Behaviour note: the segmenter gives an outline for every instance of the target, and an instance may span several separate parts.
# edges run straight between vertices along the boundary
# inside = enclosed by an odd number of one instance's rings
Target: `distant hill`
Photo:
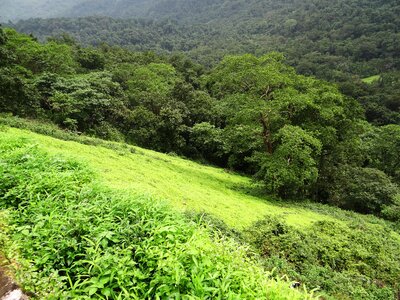
[[[141,17],[147,14],[147,11],[157,2],[161,2],[158,0],[70,0],[66,1],[56,0],[2,0],[0,3],[0,21],[5,22],[10,21],[15,21],[23,19],[36,18],[73,17],[99,15],[117,17]]]
[[[299,73],[341,83],[342,92],[365,103],[373,101],[373,105],[366,106],[368,120],[378,124],[399,123],[400,97],[393,87],[393,82],[398,82],[400,74],[400,2],[396,0],[301,0],[229,0],[148,0],[75,0],[66,2],[38,0],[34,1],[6,0],[0,4],[0,21],[11,19],[14,23],[5,24],[25,33],[30,33],[42,40],[67,33],[84,45],[97,45],[104,43],[123,46],[133,50],[144,51],[150,50],[162,53],[183,52],[194,60],[209,67],[216,63],[227,54],[238,54],[249,53],[260,55],[272,51],[280,51],[286,55],[288,63],[295,67]],[[379,75],[383,80],[375,82],[373,86],[363,88],[361,79]],[[31,17],[54,18],[50,19],[34,19],[14,21]],[[387,116],[383,119],[375,117],[383,113]]]
[[[290,62],[302,73],[326,79],[344,80],[342,73],[349,73],[363,78],[390,71],[399,69],[400,45],[400,3],[396,0],[337,0],[333,1],[323,0],[251,0],[247,1],[205,0],[198,1],[192,0],[75,0],[62,5],[56,5],[60,1],[46,2],[42,0],[35,0],[39,3],[29,16],[46,17],[50,16],[79,17],[98,14],[97,18],[83,19],[60,19],[42,20],[36,19],[18,22],[12,26],[26,33],[31,33],[42,39],[67,32],[84,44],[98,44],[102,42],[132,47],[132,49],[162,51],[180,51],[189,52],[191,57],[205,64],[213,63],[227,53],[249,53],[260,54],[273,50],[282,51],[288,56]],[[27,7],[7,0],[8,4],[7,8],[0,5],[0,11],[8,12],[22,10]],[[112,17],[116,20],[99,17],[99,15]],[[22,19],[27,14],[19,14]]]
[[[158,2],[161,0],[85,0],[81,1],[75,5],[67,12],[67,16],[78,17],[82,16],[99,15],[114,17],[120,18],[143,17],[147,15],[148,11]]]

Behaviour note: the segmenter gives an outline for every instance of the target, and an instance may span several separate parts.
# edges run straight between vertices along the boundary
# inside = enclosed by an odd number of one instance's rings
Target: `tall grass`
[[[50,156],[30,142],[23,138],[7,136],[0,139],[0,209],[10,214],[9,222],[13,225],[10,234],[14,243],[18,243],[24,267],[17,274],[25,289],[35,294],[42,299],[244,299],[312,299],[311,294],[289,289],[287,282],[271,278],[257,263],[246,255],[246,248],[227,238],[211,238],[208,231],[171,210],[165,205],[147,197],[131,197],[108,190],[96,183],[96,176],[86,165],[60,157]]]

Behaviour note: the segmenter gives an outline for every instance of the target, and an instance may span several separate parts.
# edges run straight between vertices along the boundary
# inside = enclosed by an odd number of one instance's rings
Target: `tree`
[[[373,167],[383,171],[388,175],[392,177],[400,185],[400,125],[387,125],[387,126],[379,127],[375,129],[375,134],[372,140],[371,148],[369,149],[371,158],[370,165]]]
[[[0,68],[0,112],[10,112],[16,115],[33,117],[37,116],[39,109],[39,95],[34,87],[31,83],[31,73],[23,67],[17,65],[4,68]]]
[[[258,58],[252,55],[234,56],[226,57],[206,79],[206,85],[212,95],[219,99],[217,106],[223,117],[222,128],[230,166],[252,174],[257,173],[269,189],[281,195],[288,196],[297,193],[304,196],[310,194],[320,174],[318,170],[328,162],[324,159],[336,151],[337,147],[347,139],[347,127],[351,128],[354,121],[358,116],[356,104],[342,96],[336,87],[330,84],[296,74],[293,69],[284,64],[281,55],[273,53]],[[291,146],[297,153],[290,153]]]
[[[82,67],[89,70],[103,70],[105,66],[105,59],[103,55],[99,50],[92,48],[82,48],[77,51],[77,60]]]
[[[277,145],[272,153],[268,155],[264,155],[256,154],[256,156],[261,156],[259,160],[260,166],[256,176],[264,181],[269,190],[275,192],[284,197],[302,195],[306,194],[306,191],[318,180],[318,163],[317,159],[320,154],[322,146],[321,142],[304,130],[299,127],[290,125],[286,125],[280,129],[274,138],[274,141]]]
[[[174,151],[181,152],[186,146],[186,140],[185,135],[188,135],[189,111],[186,105],[182,100],[182,93],[176,93],[176,86],[183,82],[172,65],[161,63],[151,63],[144,66],[139,66],[133,70],[127,83],[128,107],[132,112],[130,119],[130,125],[131,129],[129,135],[135,141],[140,145],[167,152]],[[145,114],[152,122],[140,120],[139,112],[143,112],[146,110]],[[133,133],[138,134],[136,138]],[[178,99],[174,98],[179,95]]]
[[[217,164],[222,165],[227,162],[224,161],[225,147],[225,143],[222,134],[222,130],[207,122],[204,122],[195,124],[191,129],[190,136],[190,142],[195,148],[197,153],[201,154],[201,157],[206,159]]]
[[[52,85],[50,93],[51,95],[48,99],[49,110],[51,110],[51,117],[53,121],[62,126],[73,130],[77,130],[92,133],[96,130],[96,127],[101,125],[104,129],[104,122],[108,122],[115,124],[115,120],[120,112],[124,110],[122,99],[123,95],[119,84],[112,81],[112,75],[107,72],[94,72],[79,77],[67,78],[58,77]]]
[[[8,41],[7,36],[0,24],[0,67],[6,66],[8,64],[12,61],[12,56],[10,52],[6,49],[7,39]]]
[[[3,30],[0,24],[0,46],[5,45],[7,41],[7,39],[6,35]]]
[[[32,72],[33,73],[51,72],[61,74],[74,74],[77,65],[74,60],[72,48],[67,45],[50,42],[45,44],[41,44],[31,36],[20,34],[13,30],[9,29],[6,30],[7,40],[6,49],[12,52],[15,57],[16,62]]]

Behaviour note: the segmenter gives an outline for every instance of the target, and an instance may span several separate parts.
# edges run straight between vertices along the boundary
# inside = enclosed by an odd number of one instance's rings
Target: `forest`
[[[397,1],[354,1],[252,1],[220,1],[211,3],[206,1],[164,1],[156,4],[149,2],[145,5],[136,2],[122,1],[115,7],[109,4],[103,6],[86,1],[84,5],[76,6],[73,13],[63,13],[63,17],[72,17],[86,16],[91,12],[91,16],[75,18],[31,19],[7,24],[18,30],[35,36],[44,42],[46,38],[68,34],[83,45],[99,45],[103,43],[122,46],[137,51],[146,51],[151,50],[157,53],[184,53],[193,60],[209,68],[215,66],[225,55],[250,53],[259,56],[272,51],[284,53],[287,63],[295,67],[300,74],[313,76],[339,84],[341,92],[358,100],[366,110],[367,120],[378,125],[394,123],[399,124],[399,87],[400,50],[399,21],[400,7]],[[371,82],[368,78],[376,79]]]
[[[393,220],[399,219],[398,185],[400,180],[399,161],[400,125],[392,124],[377,127],[365,120],[364,110],[355,99],[342,95],[336,85],[296,73],[295,69],[285,63],[283,55],[274,52],[258,57],[250,54],[226,57],[214,68],[209,71],[181,55],[162,56],[149,52],[132,52],[119,47],[106,46],[83,48],[70,39],[55,39],[42,45],[33,38],[10,29],[3,29],[2,33],[0,81],[2,93],[0,97],[0,110],[24,117],[44,119],[55,123],[64,129],[112,140],[128,142],[142,147],[204,161],[250,175],[265,184],[265,190],[284,198],[310,199],[363,213],[371,213]]]

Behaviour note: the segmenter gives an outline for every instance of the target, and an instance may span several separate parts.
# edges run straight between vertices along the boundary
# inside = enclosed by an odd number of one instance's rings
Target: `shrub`
[[[389,205],[393,203],[395,194],[397,193],[397,189],[396,185],[392,183],[390,179],[386,174],[379,170],[371,168],[365,168],[355,167],[347,165],[339,166],[335,173],[335,177],[328,189],[329,193],[329,202],[339,207],[352,210],[363,213],[372,213],[379,214],[384,205]]]
[[[245,240],[251,243],[264,258],[264,263],[267,268],[275,267],[279,274],[286,274],[313,287],[320,287],[324,293],[325,298],[344,299],[394,299],[395,295],[399,288],[398,283],[400,272],[400,266],[398,260],[400,249],[397,235],[393,236],[391,231],[384,227],[359,221],[346,224],[324,221],[316,222],[304,231],[298,230],[275,217],[267,217],[262,221],[257,223],[245,232]]]
[[[400,224],[400,194],[397,194],[394,199],[394,203],[391,205],[385,205],[382,211],[382,216],[387,219],[392,221],[399,222]]]

